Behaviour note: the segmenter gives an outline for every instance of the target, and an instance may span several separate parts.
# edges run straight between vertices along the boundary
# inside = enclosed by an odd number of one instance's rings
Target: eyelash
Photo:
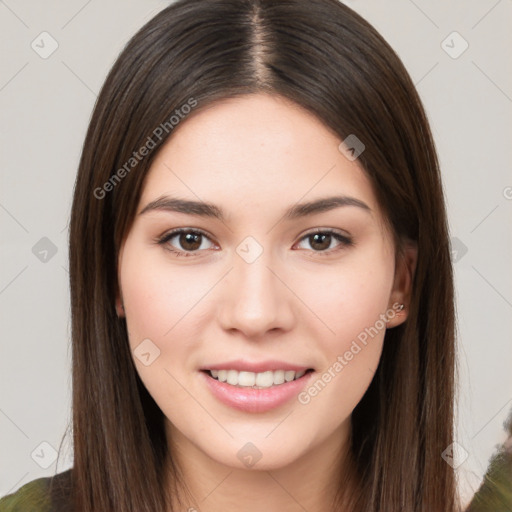
[[[338,247],[333,249],[321,251],[312,251],[322,256],[329,255],[342,249],[345,247],[350,247],[354,245],[353,239],[349,236],[343,235],[336,231],[331,229],[326,229],[318,228],[313,231],[306,234],[299,240],[301,241],[310,237],[316,234],[325,234],[331,236],[342,244]],[[190,228],[187,229],[179,228],[163,235],[162,237],[157,239],[156,242],[160,245],[165,245],[174,237],[181,234],[200,234],[206,238],[210,239],[208,235],[200,229]],[[187,252],[178,250],[169,245],[164,248],[179,257],[189,257],[194,255],[199,250]]]

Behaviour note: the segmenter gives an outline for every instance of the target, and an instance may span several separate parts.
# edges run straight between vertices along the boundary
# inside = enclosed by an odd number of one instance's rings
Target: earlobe
[[[125,318],[124,302],[122,298],[122,293],[120,277],[120,271],[118,270],[118,276],[116,288],[116,296],[115,305],[116,313],[118,318]],[[121,267],[125,244],[123,240],[120,250],[118,258],[118,269],[120,269]]]
[[[395,271],[395,276],[390,298],[389,310],[395,312],[389,315],[389,319],[387,323],[387,328],[391,328],[399,325],[406,321],[412,293],[413,282],[416,269],[418,252],[416,242],[410,241],[405,242],[402,250],[398,252],[396,260]]]
[[[118,317],[120,318],[124,318],[125,316],[124,306],[119,295],[117,295],[115,303],[116,312]]]

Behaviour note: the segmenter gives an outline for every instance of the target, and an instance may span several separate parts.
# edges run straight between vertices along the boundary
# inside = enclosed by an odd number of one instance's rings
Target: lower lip
[[[210,376],[209,372],[200,371],[210,390],[216,398],[224,404],[236,409],[246,412],[255,413],[262,413],[278,407],[289,401],[300,393],[310,379],[313,371],[308,372],[298,379],[278,385],[263,389],[256,389],[248,387],[237,387],[217,380]]]

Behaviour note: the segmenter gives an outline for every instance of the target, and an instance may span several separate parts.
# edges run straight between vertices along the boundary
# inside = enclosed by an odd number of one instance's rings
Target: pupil
[[[198,241],[201,236],[200,234],[188,233],[184,234],[182,234],[180,241],[180,242],[185,249],[190,250],[198,249],[200,245],[200,241],[198,244]]]
[[[313,248],[318,239],[322,239],[320,243],[321,247],[317,247],[317,248],[324,249],[328,248],[330,244],[330,236],[332,235],[324,234],[314,234],[313,236],[314,240],[312,244]],[[325,240],[329,240],[327,244],[325,244]]]
[[[200,241],[201,234],[187,233],[181,235],[180,242],[185,249],[190,250],[198,249],[200,246]],[[330,244],[330,239],[331,235],[327,234],[312,234],[313,240],[312,246],[316,246],[317,249],[327,249]]]

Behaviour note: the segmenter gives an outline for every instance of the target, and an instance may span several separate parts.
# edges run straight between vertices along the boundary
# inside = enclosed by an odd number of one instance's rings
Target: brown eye
[[[158,242],[171,252],[179,256],[191,256],[195,253],[212,247],[202,247],[204,240],[209,240],[209,238],[203,233],[201,231],[188,229],[177,229],[163,236]],[[175,239],[174,243],[170,242]]]
[[[332,235],[328,234],[315,234],[309,236],[311,245],[314,249],[322,251],[329,248],[331,244],[332,239]]]
[[[320,229],[312,233],[305,235],[301,240],[301,242],[305,240],[309,241],[309,246],[312,248],[314,252],[325,253],[330,253],[338,250],[344,247],[353,245],[353,240],[349,237],[329,229],[323,230]],[[332,247],[333,241],[337,241],[339,243]]]
[[[201,243],[201,239],[202,235],[198,233],[189,232],[187,233],[183,233],[178,235],[178,239],[180,244],[185,250],[189,250],[193,251],[199,249]]]

